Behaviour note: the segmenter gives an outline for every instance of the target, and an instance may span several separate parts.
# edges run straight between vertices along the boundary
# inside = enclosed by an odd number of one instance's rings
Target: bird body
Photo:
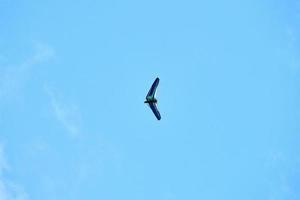
[[[146,102],[145,100],[144,103],[157,103],[157,99],[154,97],[150,97],[146,98]]]
[[[143,102],[146,103],[147,103],[151,109],[158,120],[162,119],[161,118],[161,117],[156,105],[157,103],[157,99],[155,97],[157,87],[159,83],[159,78],[156,78],[149,91],[146,97],[146,101]]]

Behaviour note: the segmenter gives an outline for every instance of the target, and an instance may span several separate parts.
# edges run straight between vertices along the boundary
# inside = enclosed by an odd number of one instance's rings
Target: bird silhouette
[[[158,120],[162,119],[161,118],[161,116],[156,105],[157,103],[157,99],[155,98],[156,90],[158,86],[160,78],[156,78],[151,87],[146,97],[146,101],[143,102],[146,103],[147,103],[151,109]]]

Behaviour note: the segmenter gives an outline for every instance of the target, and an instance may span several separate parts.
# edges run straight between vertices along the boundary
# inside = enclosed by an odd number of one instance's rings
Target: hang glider
[[[156,90],[158,86],[159,82],[159,78],[156,78],[151,87],[146,97],[146,101],[143,103],[148,103],[149,106],[158,120],[162,119],[161,118],[161,116],[156,105],[157,103],[157,99],[155,98]]]

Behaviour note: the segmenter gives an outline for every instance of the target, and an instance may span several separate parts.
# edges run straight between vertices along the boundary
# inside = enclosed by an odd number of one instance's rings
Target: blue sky
[[[20,1],[0,0],[0,129],[0,200],[77,200],[81,199],[180,200],[188,199],[225,200],[300,200],[299,120],[300,30],[300,2],[296,0],[279,1],[273,0],[153,1],[149,2],[130,0],[99,1],[91,0],[80,1],[36,0]],[[162,117],[162,121],[157,121],[151,111],[143,102],[150,85],[157,76],[161,79],[158,91],[158,104]]]

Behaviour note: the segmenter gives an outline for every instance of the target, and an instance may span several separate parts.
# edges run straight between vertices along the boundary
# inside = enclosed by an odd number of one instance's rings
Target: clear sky
[[[148,1],[126,0],[101,1],[93,0],[26,0],[0,0],[0,200],[177,200],[300,200],[300,194],[300,91],[300,0],[215,0],[207,1],[185,0]],[[146,94],[155,77],[162,79],[158,88],[158,106],[163,119],[158,122],[150,109],[143,103]]]

